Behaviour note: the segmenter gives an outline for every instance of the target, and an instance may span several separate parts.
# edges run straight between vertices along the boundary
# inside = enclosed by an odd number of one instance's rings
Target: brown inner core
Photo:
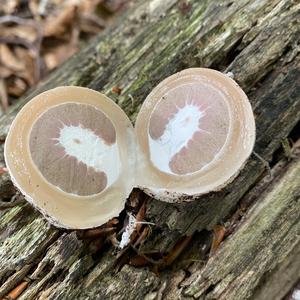
[[[35,165],[47,181],[58,187],[65,192],[84,196],[96,194],[104,190],[107,184],[107,177],[105,173],[85,164],[77,160],[75,156],[66,155],[65,148],[57,142],[60,135],[60,130],[65,126],[80,126],[83,128],[91,130],[98,137],[103,140],[106,145],[111,145],[116,142],[116,133],[113,124],[104,113],[90,105],[75,103],[66,103],[51,108],[41,115],[34,124],[30,133],[29,144],[31,156]],[[78,137],[72,140],[77,144],[82,143]]]
[[[149,123],[149,134],[151,138],[157,141],[163,136],[168,124],[180,110],[187,105],[194,105],[204,114],[198,121],[198,130],[193,133],[191,138],[185,142],[187,143],[169,158],[169,167],[172,173],[181,175],[196,172],[213,160],[224,144],[229,130],[229,114],[227,106],[224,99],[216,89],[210,86],[199,83],[193,83],[178,86],[163,96],[156,106],[151,115]],[[175,138],[175,134],[182,134],[181,128],[177,126],[177,132],[171,131],[170,146],[168,146],[166,142],[164,147],[165,151],[171,153],[171,143],[176,143],[173,141],[179,140]],[[189,122],[192,117],[186,117],[185,121]],[[154,161],[153,157],[154,153],[152,153],[152,161]]]

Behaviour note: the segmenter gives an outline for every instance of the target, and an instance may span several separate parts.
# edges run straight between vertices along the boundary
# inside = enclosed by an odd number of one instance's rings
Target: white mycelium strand
[[[96,171],[105,172],[107,179],[107,186],[111,185],[118,178],[120,171],[120,161],[117,143],[111,145],[107,145],[102,138],[98,136],[91,130],[87,128],[83,128],[82,126],[70,126],[64,125],[60,130],[60,135],[57,139],[57,144],[63,147],[67,155],[76,158],[80,162],[84,163],[88,167],[94,168]]]
[[[127,246],[130,242],[130,238],[132,234],[136,229],[136,225],[139,224],[155,225],[155,224],[151,222],[141,221],[136,221],[136,217],[133,214],[129,213],[128,212],[129,220],[128,218],[128,223],[126,227],[124,232],[122,233],[121,240],[118,246],[121,250],[122,249]]]
[[[136,218],[131,214],[129,214],[128,224],[127,225],[124,232],[122,234],[121,240],[119,246],[120,249],[122,249],[128,245],[130,241],[130,237],[131,235],[135,230],[137,222],[136,223]]]
[[[149,135],[149,143],[151,160],[157,168],[165,172],[169,173],[174,174],[170,168],[169,164],[173,157],[183,148],[187,146],[188,142],[192,139],[194,134],[198,131],[204,131],[199,126],[199,122],[205,115],[205,110],[203,110],[198,106],[192,103],[190,103],[181,108],[177,106],[177,111],[172,117],[167,124],[164,131],[163,135],[158,139],[154,139]]]

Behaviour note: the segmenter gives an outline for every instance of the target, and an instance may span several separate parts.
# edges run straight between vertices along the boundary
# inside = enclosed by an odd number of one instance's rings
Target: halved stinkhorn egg
[[[161,200],[171,202],[185,200],[190,200],[202,194],[219,190],[234,178],[238,173],[251,153],[255,142],[255,125],[253,113],[248,98],[236,82],[227,76],[217,71],[203,68],[192,68],[177,73],[162,81],[146,98],[138,115],[135,127],[138,145],[138,160],[137,185],[150,195]]]
[[[133,126],[124,112],[114,102],[104,95],[90,89],[78,87],[59,87],[40,94],[27,103],[16,117],[11,127],[5,143],[5,160],[13,182],[31,203],[36,207],[55,225],[67,228],[89,228],[101,225],[113,217],[117,216],[124,207],[125,200],[133,188],[134,182],[135,147],[133,143]]]

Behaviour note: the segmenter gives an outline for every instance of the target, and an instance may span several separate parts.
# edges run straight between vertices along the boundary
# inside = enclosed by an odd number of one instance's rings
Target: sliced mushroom
[[[113,217],[117,216],[124,207],[125,201],[132,189],[134,184],[135,145],[133,143],[133,127],[125,113],[111,100],[104,95],[86,88],[74,87],[60,87],[40,94],[30,101],[18,114],[12,125],[5,144],[5,160],[13,182],[32,204],[36,207],[55,225],[67,228],[86,228],[95,227],[103,224]]]
[[[74,87],[62,87],[47,91],[35,97],[18,114],[11,127],[5,143],[5,160],[13,182],[31,203],[41,211],[52,224],[67,228],[89,228],[99,226],[118,215],[124,207],[124,202],[134,186],[138,186],[150,195],[160,200],[172,202],[186,200],[192,200],[200,195],[221,189],[237,175],[252,151],[255,140],[255,125],[253,113],[248,98],[236,82],[220,72],[208,69],[196,68],[182,71],[169,77],[159,84],[147,97],[138,115],[134,132],[132,125],[123,111],[111,100],[104,95],[86,88]]]
[[[160,83],[146,98],[138,115],[135,128],[138,144],[137,185],[150,195],[160,200],[173,202],[185,199],[191,200],[202,194],[219,190],[236,176],[251,153],[255,142],[255,125],[253,113],[248,98],[236,82],[227,76],[215,70],[200,68],[194,68],[182,71],[169,77]]]

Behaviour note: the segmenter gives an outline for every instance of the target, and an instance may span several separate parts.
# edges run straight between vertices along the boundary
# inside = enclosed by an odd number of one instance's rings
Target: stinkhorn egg
[[[211,69],[199,68],[192,68],[181,71],[167,78],[154,88],[144,102],[138,115],[135,128],[138,144],[138,172],[136,184],[147,193],[156,198],[164,201],[175,202],[186,200],[192,200],[202,194],[219,190],[232,180],[238,173],[251,153],[255,142],[255,123],[251,106],[246,95],[233,79],[222,73]]]
[[[24,106],[15,119],[11,127],[5,143],[5,160],[13,182],[31,203],[36,207],[55,225],[68,228],[87,228],[99,226],[118,215],[123,208],[125,200],[131,191],[134,183],[135,146],[133,142],[133,126],[124,112],[114,102],[104,95],[90,89],[78,87],[60,87],[45,92],[37,96]]]
[[[246,95],[234,81],[220,72],[208,69],[196,68],[185,70],[171,76],[160,83],[146,98],[138,115],[134,130],[126,114],[114,102],[104,95],[86,88],[74,87],[60,87],[43,93],[37,96],[24,106],[15,119],[11,127],[5,143],[5,160],[13,182],[31,203],[41,211],[50,222],[58,226],[69,228],[89,228],[99,226],[119,214],[124,207],[125,201],[133,187],[139,187],[151,196],[164,201],[174,202],[193,199],[199,195],[220,189],[235,177],[252,151],[255,139],[255,124],[252,110]]]

